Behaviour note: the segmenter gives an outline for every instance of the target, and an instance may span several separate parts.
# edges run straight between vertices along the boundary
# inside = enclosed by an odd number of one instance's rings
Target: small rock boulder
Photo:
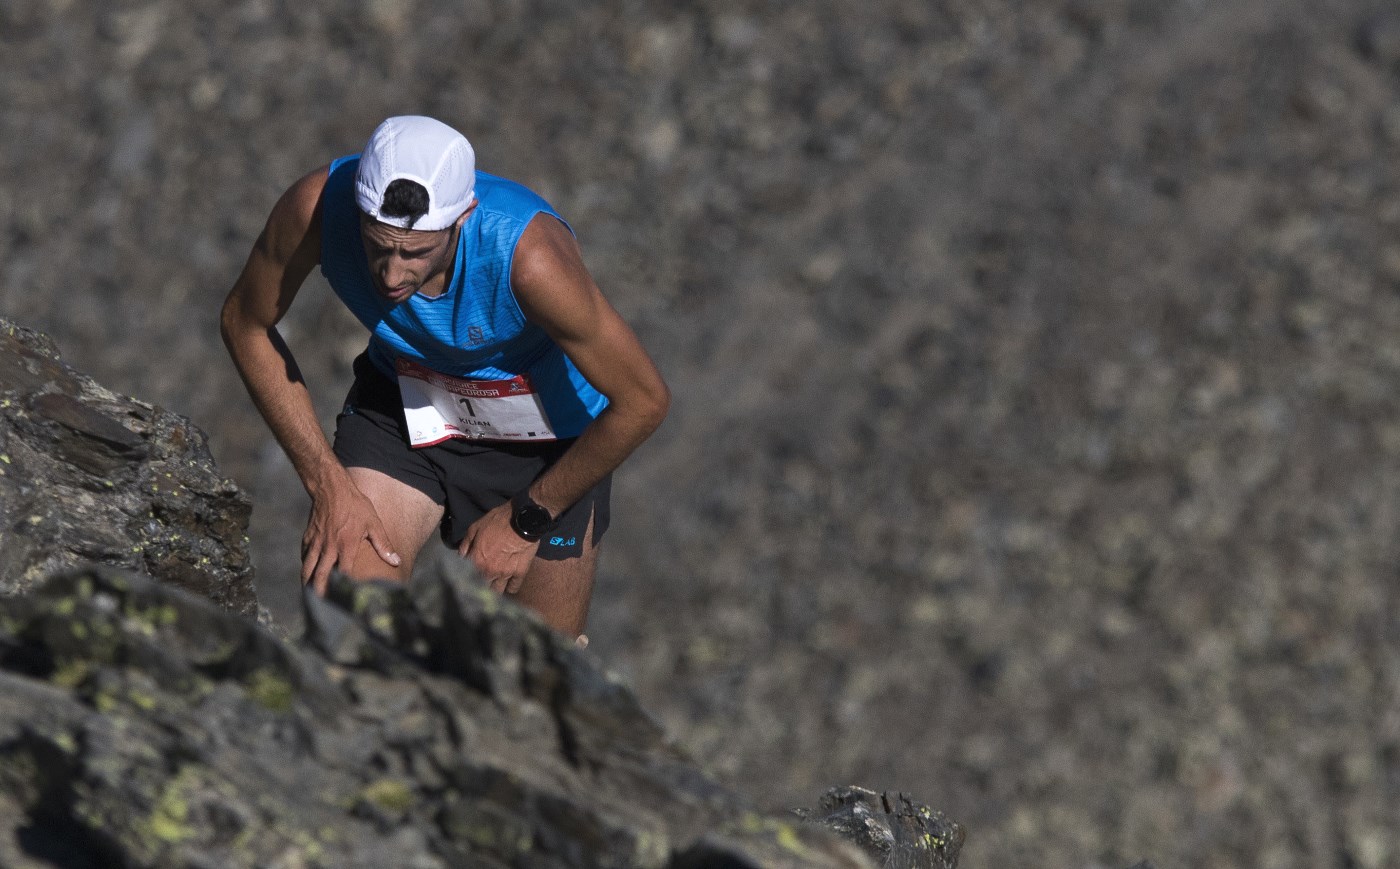
[[[915,803],[903,794],[878,793],[860,787],[845,787],[831,789],[821,799],[817,808],[797,810],[799,816],[837,832],[844,838],[855,843],[881,866],[903,869],[955,869],[965,837],[965,829],[940,813]]]

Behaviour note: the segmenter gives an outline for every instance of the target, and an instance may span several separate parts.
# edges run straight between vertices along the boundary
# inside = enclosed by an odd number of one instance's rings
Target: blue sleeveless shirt
[[[383,300],[374,289],[360,232],[359,211],[353,195],[358,154],[333,161],[322,199],[321,271],[337,295],[371,333],[368,354],[375,367],[392,380],[396,379],[394,360],[405,357],[446,375],[482,380],[506,380],[525,373],[533,384],[557,438],[575,438],[608,404],[542,328],[526,321],[511,289],[510,274],[515,248],[529,221],[540,212],[563,220],[545,200],[519,184],[481,172],[476,173],[477,206],[461,226],[451,283],[440,296],[431,298],[415,294],[395,306]]]

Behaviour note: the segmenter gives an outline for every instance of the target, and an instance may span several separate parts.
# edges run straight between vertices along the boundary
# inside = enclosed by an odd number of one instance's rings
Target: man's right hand
[[[302,583],[311,584],[318,595],[324,595],[331,570],[339,564],[343,570],[366,539],[385,563],[397,569],[401,562],[400,556],[394,551],[384,526],[370,500],[349,480],[331,492],[314,498],[302,544]]]
[[[363,559],[363,543],[367,539],[383,561],[395,569],[400,564],[376,510],[334,456],[320,424],[299,367],[277,328],[303,283],[320,260],[321,199],[328,176],[328,165],[305,175],[283,194],[274,208],[222,310],[220,331],[249,393],[313,499],[302,548],[302,580],[323,595],[332,567],[353,568],[357,550]]]

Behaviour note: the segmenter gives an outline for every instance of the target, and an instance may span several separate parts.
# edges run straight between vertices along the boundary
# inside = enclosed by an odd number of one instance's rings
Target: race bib
[[[410,443],[414,448],[429,446],[454,438],[506,441],[547,441],[556,439],[542,405],[527,376],[522,374],[508,380],[484,381],[447,376],[407,359],[397,359],[395,363]]]

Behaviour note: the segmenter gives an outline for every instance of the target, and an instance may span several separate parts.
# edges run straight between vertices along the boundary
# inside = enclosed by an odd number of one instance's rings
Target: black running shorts
[[[487,442],[453,439],[418,449],[410,447],[397,383],[380,373],[363,353],[354,362],[355,379],[336,424],[334,451],[344,466],[373,469],[420,490],[445,508],[440,536],[447,545],[457,547],[471,524],[490,510],[524,490],[567,449],[573,440],[542,442]],[[559,517],[555,529],[542,540],[536,556],[550,561],[580,557],[589,520],[593,519],[592,544],[596,546],[608,527],[611,474]]]

